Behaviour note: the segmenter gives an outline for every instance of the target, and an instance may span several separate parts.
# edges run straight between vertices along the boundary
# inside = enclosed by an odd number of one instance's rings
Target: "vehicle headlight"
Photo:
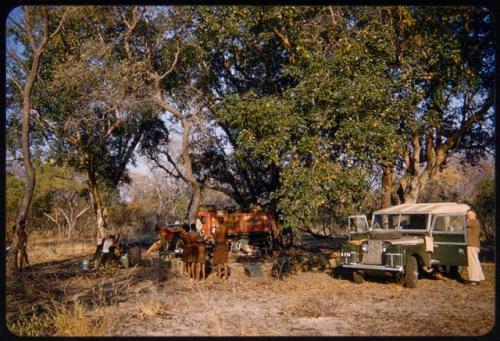
[[[384,245],[382,249],[383,252],[385,253],[388,247],[388,245]]]
[[[362,246],[362,251],[364,252],[368,252],[368,245],[367,243],[363,243]]]

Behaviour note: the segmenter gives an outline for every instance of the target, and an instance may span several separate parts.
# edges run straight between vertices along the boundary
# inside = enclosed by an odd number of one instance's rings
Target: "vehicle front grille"
[[[402,255],[399,253],[387,253],[383,255],[384,261],[384,265],[388,267],[396,267],[402,265],[402,260],[401,262]]]
[[[364,253],[362,262],[363,264],[382,265],[383,240],[369,240],[368,243],[368,252]]]

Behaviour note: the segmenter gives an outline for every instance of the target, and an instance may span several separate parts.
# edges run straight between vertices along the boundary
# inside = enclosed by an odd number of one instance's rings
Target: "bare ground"
[[[77,303],[85,308],[85,316],[94,324],[98,320],[101,328],[93,331],[94,335],[160,336],[203,335],[360,335],[483,335],[489,333],[494,324],[495,267],[493,263],[483,263],[486,280],[478,286],[469,286],[452,279],[421,278],[416,289],[404,288],[391,282],[391,278],[379,277],[358,285],[347,279],[334,279],[326,273],[299,273],[282,280],[275,280],[270,275],[270,264],[264,265],[264,275],[255,279],[246,276],[241,264],[232,263],[232,277],[227,281],[216,280],[212,275],[199,284],[165,267],[161,267],[154,259],[147,259],[142,266],[130,269],[107,270],[84,273],[78,266],[86,251],[83,247],[72,257],[58,253],[36,258],[42,260],[20,276],[7,292],[7,321],[19,319],[21,309],[28,317],[47,312],[51,303],[68,306]],[[55,327],[47,328],[46,335],[79,335],[81,327],[65,330]],[[37,256],[35,249],[31,256]]]

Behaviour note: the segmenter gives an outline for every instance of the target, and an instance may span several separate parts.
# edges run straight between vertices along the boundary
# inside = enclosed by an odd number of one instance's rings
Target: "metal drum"
[[[80,264],[82,270],[87,271],[90,269],[90,263],[88,259],[83,259]]]
[[[130,265],[129,262],[128,254],[125,254],[120,257],[120,260],[124,268],[129,268]]]

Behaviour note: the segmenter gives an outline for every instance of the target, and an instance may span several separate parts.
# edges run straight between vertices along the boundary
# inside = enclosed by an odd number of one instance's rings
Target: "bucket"
[[[125,254],[121,256],[120,259],[121,262],[124,267],[125,268],[129,268],[129,261],[128,254]]]
[[[82,270],[87,271],[90,269],[90,264],[88,259],[83,259],[80,264]]]

